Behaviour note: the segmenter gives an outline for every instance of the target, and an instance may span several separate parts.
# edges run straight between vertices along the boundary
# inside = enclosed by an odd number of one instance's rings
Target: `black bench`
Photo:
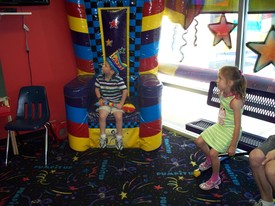
[[[275,94],[269,92],[248,88],[247,87],[246,94],[246,102],[245,102],[243,115],[244,115],[262,120],[272,123],[275,123]],[[240,140],[238,144],[238,148],[243,150],[249,153],[253,149],[257,147],[263,143],[267,138],[257,135],[243,131]],[[210,126],[214,124],[214,122],[204,119],[200,119],[186,124],[186,129],[195,133],[199,134],[205,129]],[[210,85],[208,93],[207,104],[211,106],[218,107],[219,109],[220,103],[218,95],[219,91],[217,87],[216,82],[212,81],[214,82],[210,82]]]

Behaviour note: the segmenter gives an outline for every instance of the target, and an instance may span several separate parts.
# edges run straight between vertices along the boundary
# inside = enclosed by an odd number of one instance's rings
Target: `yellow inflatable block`
[[[138,148],[140,147],[139,128],[125,128],[127,129],[123,129],[123,140],[124,148]],[[99,148],[100,131],[99,128],[89,128],[90,143],[90,147],[95,148]],[[106,129],[106,135],[108,140],[107,143],[107,148],[111,148],[115,147],[115,139],[116,129]]]

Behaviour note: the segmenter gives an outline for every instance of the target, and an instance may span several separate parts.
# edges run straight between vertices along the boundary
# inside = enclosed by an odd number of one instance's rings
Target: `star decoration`
[[[115,19],[113,19],[110,23],[109,21],[110,29],[114,28],[117,29],[118,27],[119,22],[120,23],[117,18]]]
[[[74,191],[78,189],[74,186],[69,186],[69,190],[72,191]]]
[[[119,53],[124,54],[125,54],[125,48],[121,47],[122,48],[118,49]]]
[[[106,41],[106,46],[110,46],[111,48],[113,41],[109,39]]]
[[[182,176],[178,176],[178,180],[184,180],[184,177]]]
[[[123,199],[127,198],[127,193],[123,192],[121,192],[120,197],[121,195],[121,199]]]
[[[71,159],[73,159],[73,163],[74,162],[78,161],[78,157],[76,156],[75,156]]]
[[[266,37],[264,42],[250,42],[246,43],[246,46],[256,53],[258,54],[258,56],[254,67],[254,71],[255,73],[261,70],[265,67],[272,63],[275,67],[275,26],[273,25],[272,25]]]
[[[56,170],[51,170],[50,172],[51,174],[55,174],[56,172]]]
[[[223,195],[216,193],[214,193],[213,196],[217,198],[218,198],[218,199],[223,197]]]
[[[197,165],[195,161],[191,161],[190,163],[192,166],[196,166]]]
[[[224,14],[222,14],[218,23],[209,24],[208,27],[212,33],[213,33],[215,37],[214,38],[213,46],[217,45],[219,42],[223,40],[226,45],[230,50],[232,46],[231,43],[231,39],[230,34],[233,29],[238,25],[233,23],[227,22],[226,18]]]
[[[22,180],[24,182],[31,180],[28,178],[30,177],[23,177]]]
[[[159,190],[164,188],[159,185],[155,185],[154,188],[154,189]]]

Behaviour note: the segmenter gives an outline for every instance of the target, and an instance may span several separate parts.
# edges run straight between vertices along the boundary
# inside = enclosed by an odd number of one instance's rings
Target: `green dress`
[[[230,105],[233,99],[238,97],[235,96],[237,95],[231,95],[227,97],[224,97],[222,93],[220,96],[220,107],[219,111],[218,122],[204,130],[201,134],[201,136],[208,145],[212,148],[213,148],[220,153],[226,153],[232,141],[235,124],[234,126],[234,113]],[[239,139],[241,135],[241,130],[240,132]],[[243,108],[242,111],[240,112],[243,112]]]

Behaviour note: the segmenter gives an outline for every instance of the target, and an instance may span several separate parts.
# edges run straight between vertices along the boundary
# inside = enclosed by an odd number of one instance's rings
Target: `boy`
[[[125,66],[117,59],[112,56],[106,58],[106,62],[102,66],[102,74],[98,75],[95,82],[95,92],[98,99],[99,109],[100,138],[100,147],[105,148],[107,144],[107,140],[105,131],[106,127],[106,118],[110,113],[114,115],[116,122],[116,126],[117,132],[115,145],[118,150],[122,150],[123,148],[122,134],[123,114],[122,106],[123,106],[128,94],[127,87],[124,82],[123,78],[119,76],[119,70],[125,69]],[[116,105],[114,107],[103,104],[106,102],[112,102]]]

